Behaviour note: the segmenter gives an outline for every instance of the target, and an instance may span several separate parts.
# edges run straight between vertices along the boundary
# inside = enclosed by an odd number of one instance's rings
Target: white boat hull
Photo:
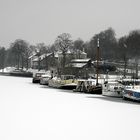
[[[102,95],[106,96],[115,97],[122,97],[122,92],[124,88],[124,86],[116,81],[112,81],[105,83],[103,86],[103,88]]]
[[[54,79],[50,79],[48,82],[48,86],[50,87],[64,89],[75,89],[77,85],[74,81],[73,83],[72,80],[62,80]]]
[[[122,91],[102,91],[102,95],[105,96],[116,97],[120,97],[121,99],[122,95]]]
[[[127,89],[123,91],[123,99],[128,99],[138,101],[140,101],[140,90],[138,89],[128,89],[127,91]]]

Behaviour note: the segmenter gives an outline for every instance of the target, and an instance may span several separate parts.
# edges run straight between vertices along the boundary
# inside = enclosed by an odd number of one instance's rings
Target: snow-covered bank
[[[0,76],[0,136],[0,140],[66,140],[126,140],[139,140],[139,128],[140,124],[139,120],[140,112],[140,104],[127,101],[122,101],[122,99],[105,97],[98,95],[83,94],[73,93],[72,91],[68,91],[55,89],[50,88],[36,84],[31,83],[31,78],[24,78],[4,76]]]
[[[0,72],[4,72],[7,73],[12,71],[15,70],[15,67],[7,67],[3,69],[0,69]]]

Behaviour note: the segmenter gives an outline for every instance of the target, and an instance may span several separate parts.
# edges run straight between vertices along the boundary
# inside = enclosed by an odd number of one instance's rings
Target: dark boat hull
[[[63,85],[65,86],[61,86],[58,88],[62,89],[71,90],[76,89],[76,85]]]
[[[30,72],[10,72],[9,75],[13,76],[26,77],[32,77],[34,75]]]
[[[101,95],[102,93],[102,86],[100,85],[95,86],[97,85],[93,85],[85,86],[85,82],[87,82],[85,81],[83,82],[82,82],[78,85],[77,85],[76,89],[72,90],[75,92],[82,92],[92,94],[97,94]]]
[[[88,93],[92,94],[96,94],[101,95],[102,93],[102,87],[99,87],[97,86],[88,91]]]

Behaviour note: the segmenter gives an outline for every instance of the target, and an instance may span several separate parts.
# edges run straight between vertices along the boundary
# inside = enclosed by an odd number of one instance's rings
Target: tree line
[[[63,67],[65,67],[66,59],[65,61],[67,49],[71,49],[74,50],[77,54],[77,59],[80,50],[82,51],[84,50],[87,54],[88,58],[91,58],[92,60],[96,60],[96,55],[97,39],[99,39],[100,53],[100,57],[102,60],[121,61],[126,61],[129,59],[134,59],[138,60],[140,55],[140,48],[139,50],[140,44],[140,30],[135,30],[131,31],[128,35],[121,37],[117,40],[116,35],[114,29],[110,28],[107,29],[99,33],[94,35],[89,41],[85,41],[85,42],[81,39],[80,38],[76,40],[72,41],[70,33],[63,33],[58,36],[52,45],[47,45],[43,43],[39,43],[35,45],[33,45],[29,44],[26,40],[18,39],[11,43],[9,48],[1,47],[0,48],[0,69],[1,69],[7,66],[16,66],[17,68],[22,67],[20,68],[26,67],[28,70],[28,60],[29,56],[31,56],[33,52],[36,52],[38,56],[39,56],[44,53],[54,52],[58,50],[62,52],[63,56],[62,68]]]

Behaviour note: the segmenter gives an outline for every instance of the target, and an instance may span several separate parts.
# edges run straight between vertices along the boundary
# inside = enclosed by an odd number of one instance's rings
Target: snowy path
[[[0,136],[0,140],[139,140],[139,134],[140,124],[139,120],[140,116],[140,104],[131,102],[122,101],[122,99],[117,99],[104,97],[99,95],[81,94],[61,90],[53,89],[43,86],[36,84],[31,84],[31,78],[22,78],[16,77],[0,76]]]

